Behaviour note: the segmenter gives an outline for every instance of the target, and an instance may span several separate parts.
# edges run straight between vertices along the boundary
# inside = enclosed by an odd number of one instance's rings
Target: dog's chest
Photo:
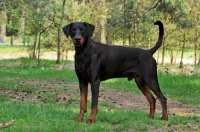
[[[90,75],[90,65],[91,59],[87,53],[86,54],[76,55],[75,56],[75,68],[77,75],[83,77],[81,78],[89,79]]]

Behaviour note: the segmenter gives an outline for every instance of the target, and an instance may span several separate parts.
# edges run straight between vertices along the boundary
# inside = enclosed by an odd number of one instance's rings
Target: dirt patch
[[[79,89],[77,84],[70,84],[60,80],[61,81],[56,81],[51,83],[45,82],[36,81],[18,82],[18,89],[14,91],[1,89],[0,92],[2,94],[8,95],[11,100],[32,101],[43,101],[44,103],[50,101],[48,100],[52,100],[59,103],[64,103],[71,102],[77,104],[79,104]],[[120,91],[103,88],[101,89],[100,90],[99,99],[99,103],[106,102],[110,104],[114,105],[120,109],[133,110],[140,110],[144,111],[149,112],[149,106],[148,102],[144,96],[126,92]],[[168,98],[168,113],[172,115],[191,116],[195,115],[196,116],[200,116],[200,106],[196,107],[184,104],[180,102]],[[21,90],[19,89],[24,87],[22,86],[28,86],[41,87],[42,90]],[[157,99],[156,106],[156,111],[157,113],[161,113],[161,106],[159,101]],[[91,101],[91,92],[89,89],[88,100],[89,101]]]

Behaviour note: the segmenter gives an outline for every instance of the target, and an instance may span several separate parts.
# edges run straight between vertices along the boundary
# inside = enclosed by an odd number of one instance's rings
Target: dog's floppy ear
[[[63,26],[63,31],[67,38],[68,37],[69,37],[70,34],[70,30],[73,23],[71,23],[69,24],[64,27]]]
[[[93,36],[93,33],[95,29],[95,26],[86,22],[83,23],[86,25],[87,31],[88,36],[91,37]]]

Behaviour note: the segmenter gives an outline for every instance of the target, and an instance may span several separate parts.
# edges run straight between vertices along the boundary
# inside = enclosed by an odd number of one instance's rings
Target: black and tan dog
[[[84,114],[87,110],[87,105],[88,83],[91,83],[92,99],[91,113],[87,120],[87,123],[95,122],[98,109],[98,99],[100,82],[112,78],[116,78],[127,77],[129,81],[134,79],[138,87],[143,93],[147,99],[150,105],[150,117],[154,117],[156,98],[151,94],[150,89],[154,92],[158,99],[161,103],[162,107],[162,120],[168,120],[167,107],[167,99],[162,93],[159,86],[157,76],[157,67],[155,59],[152,56],[161,45],[163,40],[164,30],[162,22],[158,21],[153,24],[160,26],[159,27],[159,35],[158,40],[155,46],[151,49],[147,50],[136,48],[132,48],[120,46],[114,46],[98,43],[100,42],[94,42],[91,38],[93,34],[95,27],[94,25],[84,22],[78,22],[72,23],[63,27],[63,32],[65,33],[66,37],[70,36],[71,37],[75,47],[75,68],[76,74],[78,78],[81,98],[80,103],[80,114],[75,120],[79,121],[83,121]]]

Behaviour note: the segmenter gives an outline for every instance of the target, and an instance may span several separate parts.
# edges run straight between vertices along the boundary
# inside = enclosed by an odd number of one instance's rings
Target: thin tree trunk
[[[39,33],[38,44],[38,68],[40,65],[40,57],[41,45],[41,33]]]
[[[165,41],[164,39],[162,46],[162,57],[161,64],[164,65],[164,61],[165,49]]]
[[[106,18],[106,14],[102,14],[100,19],[101,31],[101,43],[106,43],[105,34],[105,28]],[[102,0],[103,5],[105,5],[106,1],[105,3],[105,0]]]
[[[130,31],[129,36],[129,45],[131,48],[132,40],[132,36],[131,38],[132,34]]]
[[[13,45],[13,36],[14,35],[10,36],[10,43],[12,47]]]
[[[174,47],[171,47],[170,60],[171,65],[173,65],[174,59]]]
[[[102,20],[100,20],[101,30],[101,43],[106,43],[105,34],[105,20],[106,22],[105,18],[101,17],[103,18],[99,18]]]
[[[122,33],[123,37],[122,35],[123,41],[123,46],[127,45],[126,44],[126,30],[125,32],[126,24],[126,8],[125,3],[126,5],[126,0],[124,0],[124,18],[125,16],[124,20],[123,31],[123,35]]]
[[[160,52],[158,49],[157,54],[157,64],[159,62]]]
[[[136,23],[135,25],[136,22],[134,18],[133,30],[132,33],[132,40],[131,47],[136,47]]]
[[[198,37],[197,32],[197,28],[195,26],[195,34],[196,34],[194,42],[194,65],[198,64],[197,63],[197,43]]]
[[[181,58],[179,67],[182,68],[183,68],[183,61],[182,60],[184,55],[185,45],[185,40],[186,42],[185,37],[186,37],[185,34],[185,30],[184,32],[183,39],[183,43],[181,55]]]
[[[200,52],[198,52],[199,54],[199,56],[197,64],[200,65]],[[200,44],[199,42],[199,46],[200,48]]]
[[[197,63],[197,42],[195,40],[194,51],[194,65],[198,64]]]
[[[33,49],[32,58],[35,59],[36,57],[36,53],[37,41],[37,33],[34,39]]]
[[[6,36],[6,24],[5,24],[7,19],[6,12],[3,12],[1,13],[1,19],[3,19],[1,20],[1,25],[0,25],[0,42],[4,42],[4,37]],[[3,20],[3,21],[2,21]]]
[[[58,42],[57,49],[58,47],[57,55],[57,59],[56,64],[59,64],[61,59],[61,33],[62,29],[61,31],[62,27],[62,26],[64,15],[65,6],[66,0],[63,0],[63,4],[62,7],[63,5],[62,10],[62,14],[60,23],[58,29]]]
[[[123,39],[123,46],[127,45],[126,44],[126,32],[125,34],[126,30],[125,32],[125,26],[123,29],[123,37],[122,35]]]
[[[26,7],[24,6],[22,9],[21,17],[20,22],[20,33],[22,34],[23,44],[25,45],[24,31],[25,27],[25,11]]]

